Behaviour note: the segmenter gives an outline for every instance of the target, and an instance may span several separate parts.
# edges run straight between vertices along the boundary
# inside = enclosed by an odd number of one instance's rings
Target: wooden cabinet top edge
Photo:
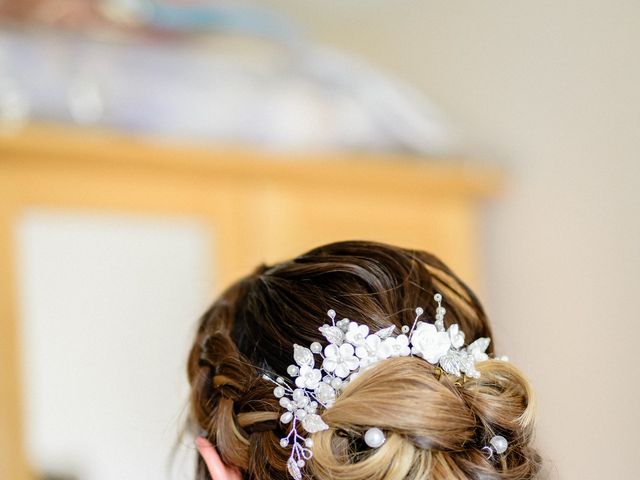
[[[429,189],[438,193],[478,197],[492,197],[502,190],[504,173],[500,168],[475,165],[461,157],[419,157],[414,155],[389,153],[275,151],[244,147],[189,143],[100,129],[41,124],[34,124],[14,134],[0,135],[0,167],[23,168],[54,168],[69,166],[76,168],[147,169],[174,174],[212,175],[221,178],[249,182],[310,185],[345,188],[349,187],[409,192]]]

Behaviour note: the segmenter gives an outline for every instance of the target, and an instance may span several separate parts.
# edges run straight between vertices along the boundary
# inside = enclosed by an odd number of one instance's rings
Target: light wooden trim
[[[18,316],[16,303],[15,258],[13,231],[14,217],[5,204],[0,206],[0,275],[0,479],[28,480],[32,478],[23,449],[24,438],[22,401],[20,392],[22,388],[19,344],[16,340],[18,336],[18,324],[15,320]]]
[[[151,137],[140,137],[94,129],[81,130],[49,125],[34,125],[16,135],[0,137],[0,162],[29,162],[35,164],[60,164],[69,167],[94,168],[98,165],[111,168],[152,168],[157,172],[186,172],[197,175],[220,175],[241,181],[273,181],[304,185],[326,186],[355,189],[377,190],[402,194],[428,191],[445,195],[494,196],[500,189],[503,176],[500,170],[470,165],[461,158],[425,158],[395,154],[315,152],[272,152],[232,146],[226,148],[188,145],[173,141],[160,141]],[[366,165],[366,175],[362,174]]]

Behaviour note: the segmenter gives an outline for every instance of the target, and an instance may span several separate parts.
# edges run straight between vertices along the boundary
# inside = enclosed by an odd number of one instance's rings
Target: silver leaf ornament
[[[302,480],[302,475],[301,471],[293,457],[290,457],[287,463],[287,469],[290,475],[296,480]]]
[[[314,433],[325,430],[329,429],[329,427],[322,419],[319,414],[307,414],[302,420],[302,425],[305,430],[310,433]]]
[[[345,334],[340,327],[334,326],[325,325],[319,329],[325,338],[331,343],[336,345],[340,345],[343,343]]]
[[[442,369],[447,373],[452,374],[458,376],[460,375],[460,363],[459,352],[453,351],[455,350],[451,350],[441,357],[439,362]]]
[[[490,343],[491,339],[486,337],[481,337],[473,342],[467,347],[467,351],[471,354],[476,362],[488,360],[488,355],[485,353]]]
[[[396,327],[392,325],[392,326],[387,327],[376,332],[376,335],[382,339],[385,339],[389,337],[393,332],[395,328]]]
[[[473,355],[465,352],[460,352],[459,361],[460,366],[460,370],[464,373],[469,377],[473,378],[477,378],[481,375],[475,368],[475,361]]]
[[[315,363],[314,356],[310,349],[301,346],[294,343],[294,354],[293,356],[295,361],[300,367],[305,365],[309,366],[313,368]]]

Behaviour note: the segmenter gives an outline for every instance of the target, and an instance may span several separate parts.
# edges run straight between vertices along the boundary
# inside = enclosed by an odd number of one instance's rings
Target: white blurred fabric
[[[178,138],[221,144],[246,144],[282,150],[352,150],[409,152],[419,154],[440,154],[456,150],[459,141],[451,124],[427,96],[398,79],[344,53],[302,41],[293,46],[249,37],[215,37],[208,42],[151,42],[138,39],[100,41],[75,35],[38,31],[23,32],[8,30],[0,33],[0,53],[6,59],[0,67],[0,77],[10,77],[27,97],[32,118],[102,125],[165,138]]]
[[[23,216],[16,233],[19,255],[19,286],[21,301],[21,329],[27,448],[31,463],[38,471],[81,480],[192,478],[194,453],[188,445],[181,447],[172,468],[168,466],[171,450],[177,441],[188,393],[185,364],[196,321],[206,305],[211,289],[209,239],[204,227],[192,220],[64,213],[34,212]]]

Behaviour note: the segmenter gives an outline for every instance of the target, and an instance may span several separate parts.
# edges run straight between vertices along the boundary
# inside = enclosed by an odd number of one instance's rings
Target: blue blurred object
[[[143,24],[164,29],[186,32],[230,32],[243,33],[268,38],[289,44],[299,42],[302,36],[300,29],[286,17],[270,9],[251,6],[227,5],[218,1],[215,5],[205,4],[179,4],[150,0],[138,0],[133,3],[129,0],[110,0],[111,8],[118,7],[133,10],[132,14]]]

